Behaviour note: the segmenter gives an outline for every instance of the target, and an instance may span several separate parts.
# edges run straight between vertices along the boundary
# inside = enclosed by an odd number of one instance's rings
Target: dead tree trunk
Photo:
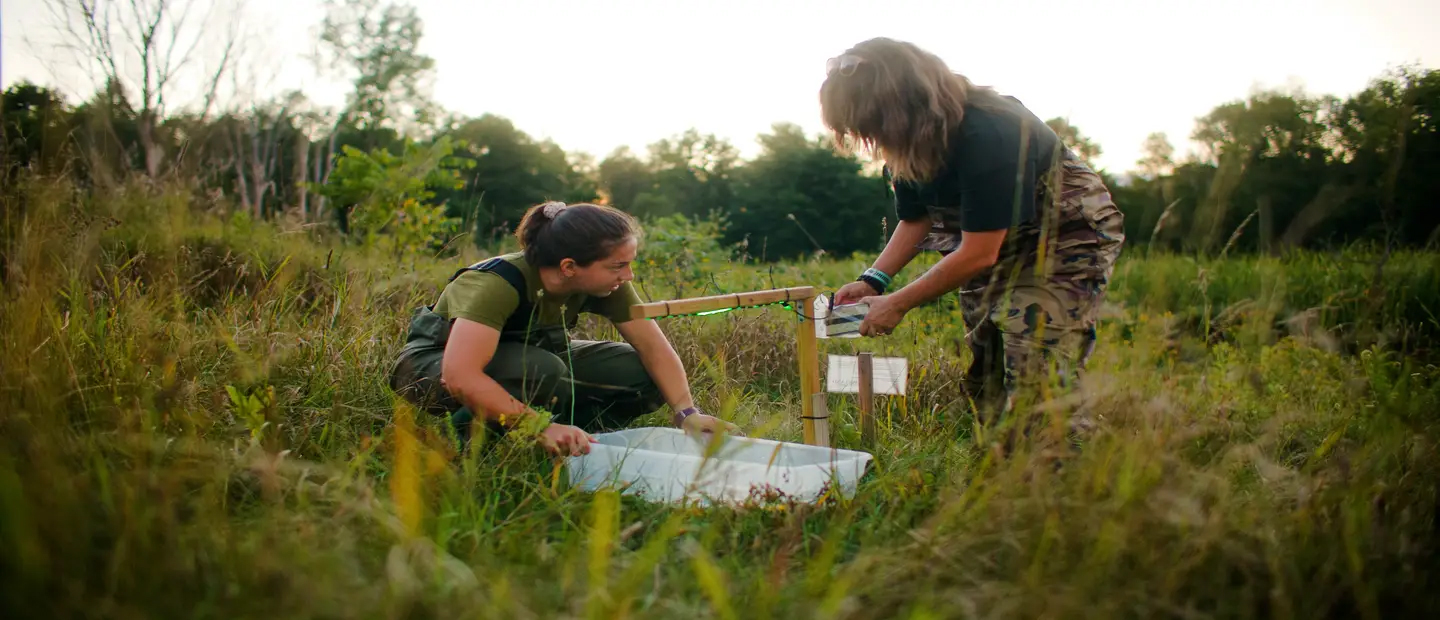
[[[260,120],[259,115],[255,113],[250,122],[250,146],[248,163],[251,170],[250,180],[252,187],[252,196],[253,216],[257,221],[264,218],[265,171],[263,161],[263,149],[259,127]]]
[[[138,117],[137,130],[141,144],[146,175],[152,179],[157,178],[164,155],[164,150],[156,135],[156,115],[154,110],[142,110]]]
[[[313,173],[311,177],[310,184],[317,187],[323,184],[323,166],[324,158],[322,149],[326,146],[322,143],[317,143],[312,146],[316,154],[313,158]],[[315,221],[319,222],[323,222],[326,216],[328,199],[317,192],[316,197]]]
[[[250,196],[250,187],[246,175],[247,161],[245,149],[245,142],[238,124],[232,127],[231,134],[232,149],[234,153],[232,160],[236,176],[237,193],[240,195],[242,208],[247,212],[254,213]]]
[[[308,156],[310,145],[308,138],[303,132],[297,132],[295,138],[293,179],[295,190],[296,204],[301,222],[309,222],[307,209],[308,193],[307,180]]]

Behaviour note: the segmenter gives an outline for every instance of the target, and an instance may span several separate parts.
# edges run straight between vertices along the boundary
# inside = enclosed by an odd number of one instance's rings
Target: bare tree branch
[[[184,72],[201,57],[202,43],[208,48],[217,41],[222,60],[206,82],[212,87],[205,95],[202,115],[208,116],[215,99],[220,77],[230,66],[239,14],[235,14],[228,29],[233,35],[222,40],[211,37],[218,2],[238,3],[244,0],[208,0],[200,11],[195,10],[196,1],[154,0],[44,0],[57,39],[51,47],[69,51],[76,66],[95,79],[98,92],[118,88],[136,95],[137,128],[144,153],[146,173],[153,177],[158,174],[166,142],[158,133],[169,112],[169,104],[185,85]]]
[[[174,54],[175,48],[182,39],[181,32],[190,15],[194,2],[185,2],[184,9],[171,26],[169,40],[169,46],[162,52],[161,72],[157,77],[157,89],[159,97],[163,98],[174,75],[179,72],[187,65],[191,64],[197,48],[202,40],[207,39],[203,25],[199,34],[191,40],[189,45],[176,61]],[[208,24],[214,11],[215,3],[210,3],[200,23]],[[160,0],[163,5],[169,0]]]
[[[234,73],[231,69],[232,58],[238,54],[236,48],[241,39],[241,27],[242,21],[238,19],[231,19],[226,32],[224,48],[220,58],[213,70],[209,72],[209,85],[205,93],[199,119],[202,124],[208,121],[210,112],[216,104],[220,83],[227,72]]]

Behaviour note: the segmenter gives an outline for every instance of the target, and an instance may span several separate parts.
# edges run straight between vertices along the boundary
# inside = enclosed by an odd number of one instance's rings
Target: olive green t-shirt
[[[521,252],[501,256],[524,273],[528,298],[538,311],[531,324],[533,327],[572,326],[581,311],[603,316],[615,323],[630,321],[629,311],[631,305],[643,303],[630,281],[622,284],[616,291],[605,297],[593,297],[579,292],[565,297],[541,294],[542,284],[538,269],[531,266]],[[434,312],[449,319],[464,318],[502,331],[509,316],[519,307],[519,297],[514,287],[497,273],[467,271],[448,284],[442,292],[434,307]],[[563,307],[564,322],[560,319]]]

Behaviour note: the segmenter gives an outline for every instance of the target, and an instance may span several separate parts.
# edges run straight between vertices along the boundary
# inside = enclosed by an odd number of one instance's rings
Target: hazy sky
[[[510,117],[523,132],[602,157],[620,144],[642,152],[646,144],[692,127],[729,138],[747,158],[759,150],[754,138],[778,121],[796,122],[814,133],[822,130],[816,96],[825,60],[864,38],[885,36],[912,41],[940,55],[953,69],[1019,98],[1043,118],[1065,116],[1104,148],[1101,164],[1117,172],[1131,167],[1148,132],[1165,131],[1183,154],[1195,119],[1224,101],[1243,97],[1255,87],[1299,85],[1311,92],[1347,95],[1392,65],[1413,62],[1440,67],[1440,0],[1211,0],[1206,2],[1097,0],[915,1],[854,2],[845,0],[688,2],[416,0],[426,27],[421,47],[438,61],[433,95],[445,108],[473,116],[488,112]],[[276,20],[263,29],[263,50],[279,73],[263,72],[274,88],[302,86],[314,100],[341,103],[346,85],[319,77],[300,55],[312,48],[321,13],[319,0],[249,0],[250,15]],[[90,92],[82,76],[57,64],[54,50],[26,45],[20,34],[45,34],[45,0],[2,0],[0,72],[5,87],[22,78],[61,85],[77,95]]]

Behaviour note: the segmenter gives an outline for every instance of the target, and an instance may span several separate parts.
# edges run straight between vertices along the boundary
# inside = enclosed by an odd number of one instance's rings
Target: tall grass
[[[1173,255],[1146,255],[1143,259],[1123,262],[1118,269],[1115,302],[1151,312],[1172,312],[1179,322],[1212,340],[1248,337],[1251,344],[1273,343],[1281,335],[1301,336],[1352,353],[1376,346],[1433,358],[1440,330],[1440,255],[1431,252],[1401,251],[1386,257],[1382,249],[1356,246],[1336,253],[1292,252],[1280,256],[1240,257],[1219,260]]]
[[[384,381],[412,308],[430,301],[456,265],[479,257],[417,260],[415,268],[301,233],[201,213],[182,190],[133,189],[89,195],[56,181],[34,180],[4,197],[25,219],[8,227],[3,299],[0,299],[0,606],[7,617],[1430,617],[1434,586],[1438,468],[1434,411],[1440,403],[1439,371],[1373,342],[1334,347],[1282,327],[1288,312],[1338,304],[1319,327],[1342,327],[1344,302],[1334,302],[1351,280],[1315,254],[1199,263],[1178,256],[1127,258],[1091,369],[1085,405],[1101,423],[1077,453],[1061,448],[1054,432],[1001,452],[976,437],[957,381],[967,359],[951,299],[914,311],[890,339],[821,341],[822,353],[870,350],[912,361],[911,389],[905,397],[880,397],[880,442],[868,448],[877,457],[854,499],[817,506],[784,503],[709,509],[647,505],[632,498],[566,489],[563,471],[533,448],[506,440],[458,455],[441,431],[444,425],[395,402]],[[663,322],[690,370],[700,404],[740,423],[748,433],[798,442],[792,317],[782,307]],[[676,264],[680,249],[651,256],[643,275],[647,294],[659,299],[683,284],[692,294],[802,284],[836,288],[857,274],[861,259],[773,267],[728,262],[700,247]],[[1434,256],[1418,254],[1396,259],[1381,284],[1396,294],[1387,303],[1434,280]],[[832,395],[838,443],[859,448],[852,396]],[[1225,310],[1246,301],[1270,314],[1227,324]],[[1198,330],[1186,320],[1210,325],[1259,325],[1252,330]],[[613,330],[586,322],[583,335],[614,337]]]

